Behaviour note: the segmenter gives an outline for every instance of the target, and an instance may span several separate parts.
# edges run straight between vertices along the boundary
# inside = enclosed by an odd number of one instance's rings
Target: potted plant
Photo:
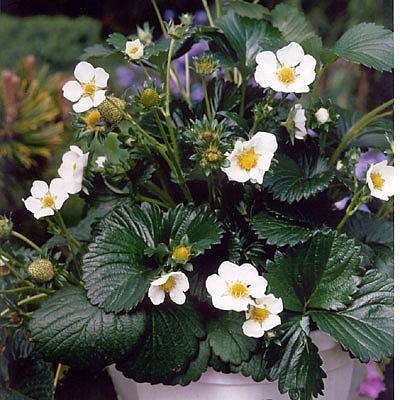
[[[282,3],[271,11],[258,4],[234,1],[222,10],[217,0],[214,19],[205,2],[211,26],[192,26],[190,15],[183,16],[180,24],[162,22],[156,2],[152,0],[164,35],[155,42],[140,37],[112,33],[105,44],[86,49],[84,57],[94,63],[100,57],[112,57],[139,66],[146,78],[145,86],[118,98],[110,92],[108,72],[83,60],[74,68],[75,79],[64,84],[63,95],[73,103],[77,141],[64,156],[56,178],[49,183],[35,180],[24,204],[36,219],[47,220],[52,238],[41,247],[15,230],[10,219],[1,219],[2,297],[1,319],[29,338],[37,356],[57,364],[56,382],[64,365],[95,370],[109,367],[121,399],[289,398],[306,400],[324,394],[327,399],[353,399],[360,379],[359,364],[393,355],[393,275],[391,265],[392,250],[393,140],[390,120],[392,99],[365,114],[340,109],[328,100],[319,98],[319,86],[329,65],[340,58],[379,70],[391,70],[393,61],[392,32],[374,24],[360,24],[345,32],[332,48],[325,47],[300,11]],[[67,228],[60,211],[65,201],[78,192],[88,206],[77,227]],[[194,105],[189,87],[195,79],[202,84],[204,99]],[[208,51],[192,59],[187,52],[199,40],[207,40]],[[11,238],[23,240],[31,249],[17,248]],[[180,58],[183,77],[175,60]],[[179,95],[170,94],[174,84]]]

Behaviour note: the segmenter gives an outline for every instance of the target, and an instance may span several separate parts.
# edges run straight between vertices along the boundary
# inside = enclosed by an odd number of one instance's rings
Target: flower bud
[[[190,247],[184,246],[185,245],[180,245],[176,247],[173,252],[172,257],[175,261],[179,263],[184,264],[189,260],[190,256]]]
[[[189,13],[184,13],[179,17],[182,24],[185,25],[191,25],[193,22],[193,15]]]
[[[202,161],[203,165],[208,167],[211,168],[218,168],[220,163],[221,162],[223,158],[223,154],[221,152],[216,146],[211,145],[203,152],[202,157]]]
[[[328,111],[326,108],[320,107],[315,114],[315,116],[317,120],[320,124],[324,124],[330,120],[330,116]]]
[[[124,111],[126,104],[127,103],[123,100],[112,96],[108,96],[97,108],[103,118],[108,122],[113,124],[117,123],[123,119],[124,115],[123,111]]]
[[[55,268],[53,264],[50,260],[46,259],[37,259],[32,262],[28,267],[28,275],[30,279],[38,283],[45,283],[50,281],[54,278],[56,273]]]
[[[7,238],[11,235],[13,228],[13,224],[11,220],[5,217],[0,217],[0,238]]]
[[[159,93],[153,88],[146,88],[140,95],[140,101],[144,108],[148,108],[157,107],[160,103],[161,97]]]
[[[197,73],[201,75],[210,75],[217,71],[219,68],[219,64],[218,60],[216,60],[212,54],[206,54],[199,58],[195,57],[193,58],[193,62],[194,68],[196,72]]]

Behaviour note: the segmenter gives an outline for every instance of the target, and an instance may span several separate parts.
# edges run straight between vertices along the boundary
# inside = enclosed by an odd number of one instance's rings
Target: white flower
[[[329,112],[326,108],[320,107],[322,108],[319,108],[315,114],[314,114],[317,120],[320,124],[323,124],[329,121],[330,117]]]
[[[9,260],[5,257],[0,255],[0,267],[2,267],[6,265],[6,264]]]
[[[127,41],[126,43],[125,52],[129,57],[129,58],[133,60],[137,60],[143,57],[144,50],[144,46],[143,45],[140,41],[141,40],[137,39],[133,41]]]
[[[252,303],[252,297],[257,298],[264,295],[267,285],[267,280],[261,276],[259,276],[256,268],[250,264],[243,264],[240,266],[225,260],[220,266],[218,270],[218,274],[214,274],[209,276],[206,281],[206,289],[211,296],[214,307],[224,310],[244,311],[248,309],[248,305]]]
[[[257,183],[262,184],[265,172],[269,170],[272,159],[277,148],[277,142],[276,138],[273,134],[265,132],[258,132],[248,141],[236,141],[233,151],[225,154],[230,162],[230,166],[222,169],[227,175],[229,180],[233,180],[239,182],[245,182],[249,180],[253,183]]]
[[[249,307],[248,311],[246,311],[246,321],[242,324],[242,329],[245,335],[258,338],[263,336],[265,331],[268,331],[281,324],[281,319],[277,314],[283,311],[283,305],[281,297],[276,299],[274,295],[271,294],[255,299],[254,304]]]
[[[151,301],[154,305],[158,305],[164,302],[165,298],[165,295],[167,292],[171,300],[175,303],[180,305],[184,303],[186,299],[185,293],[189,288],[189,283],[188,279],[184,273],[177,271],[179,272],[171,272],[160,277],[152,282],[148,291],[148,295]]]
[[[79,147],[75,146],[70,146],[70,151],[64,153],[62,159],[62,163],[58,171],[59,176],[63,179],[65,183],[65,187],[68,193],[75,194],[79,192],[82,188],[82,184],[84,171],[86,166],[87,166],[89,153],[83,153]]]
[[[295,132],[295,138],[300,140],[304,140],[305,136],[307,136],[307,131],[305,125],[306,123],[305,110],[303,109],[301,104],[296,104],[292,109],[291,114],[292,112],[292,117],[294,122]]]
[[[66,190],[64,179],[57,178],[52,180],[49,187],[46,182],[37,180],[33,182],[31,190],[31,196],[25,200],[23,199],[26,208],[33,213],[36,219],[46,216],[54,215],[54,210],[59,210],[62,206],[69,196]]]
[[[394,166],[387,166],[387,159],[381,162],[376,164],[371,164],[367,172],[366,176],[367,182],[371,192],[372,196],[386,201],[392,196],[394,195]]]
[[[258,84],[264,88],[270,87],[275,91],[288,93],[292,92],[297,93],[304,93],[309,92],[309,86],[315,79],[315,72],[316,60],[310,55],[305,55],[301,46],[298,43],[292,42],[290,44],[277,51],[276,55],[270,51],[264,51],[258,54],[256,58],[257,65],[255,75],[255,79]]]
[[[75,80],[69,81],[62,88],[64,97],[75,103],[73,106],[74,111],[80,113],[88,110],[101,104],[105,99],[106,88],[109,75],[103,68],[94,68],[89,62],[79,62],[74,71]]]
[[[151,43],[153,38],[152,32],[150,28],[148,23],[146,22],[142,28],[138,26],[137,27],[137,34],[140,41],[147,43]]]
[[[98,156],[95,161],[96,164],[99,169],[105,168],[104,167],[104,165],[107,160],[107,157],[105,156]]]

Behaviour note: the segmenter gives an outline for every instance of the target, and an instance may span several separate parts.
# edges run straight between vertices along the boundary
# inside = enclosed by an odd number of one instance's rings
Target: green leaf
[[[0,398],[3,400],[37,400],[32,398],[22,394],[17,391],[0,386]]]
[[[271,20],[274,27],[278,28],[287,42],[291,42],[292,41],[300,43],[317,36],[314,32],[312,27],[301,10],[286,4],[280,3],[271,12]]]
[[[231,312],[222,313],[218,318],[209,320],[207,325],[208,339],[209,343],[214,354],[220,358],[223,362],[238,365],[245,361],[249,361],[250,357],[257,350],[257,340],[253,338],[244,335],[242,328],[243,323],[245,320],[244,316],[239,313]]]
[[[255,23],[254,20],[240,16],[231,11],[217,20],[216,23],[217,27],[221,29],[233,50],[234,59],[237,60],[237,65],[243,75],[247,76],[252,73],[255,63],[255,57],[260,51],[273,49],[281,47],[283,42],[281,36],[278,31],[273,28],[269,23],[262,21]],[[225,54],[223,59],[227,59],[229,64],[232,54]]]
[[[333,173],[328,163],[325,159],[319,158],[316,160],[309,160],[304,157],[297,163],[286,155],[281,154],[277,156],[278,163],[273,168],[271,172],[265,176],[263,185],[273,194],[273,198],[290,203],[297,202],[303,199],[307,199],[324,190],[328,187],[333,177]]]
[[[132,378],[137,382],[148,382],[154,384],[168,382],[175,377],[177,373],[185,373],[188,369],[191,363],[199,354],[199,339],[205,338],[205,332],[199,314],[188,302],[181,306],[170,304],[164,304],[156,307],[152,307],[147,313],[149,322],[147,328],[144,342],[138,348],[133,350],[129,359],[117,365],[116,367],[123,372],[126,377]]]
[[[232,11],[238,15],[243,17],[247,17],[253,19],[261,20],[266,18],[269,14],[269,10],[265,7],[260,4],[255,4],[240,0],[230,0],[222,6],[229,11]]]
[[[40,354],[35,349],[33,343],[28,340],[28,335],[24,329],[17,329],[12,336],[8,338],[6,346],[1,355],[2,361],[2,367],[1,371],[3,376],[6,368],[6,376],[0,377],[0,382],[5,380],[8,386],[19,393],[16,398],[19,394],[27,396],[35,400],[53,400],[53,373],[50,365],[44,361]]]
[[[385,135],[393,131],[393,122],[384,118],[382,118],[371,123],[361,131],[359,135],[348,144],[348,147],[365,147],[363,148],[371,147],[383,150],[387,149],[389,145]],[[339,140],[341,140],[353,125],[367,113],[347,110],[339,110],[340,117],[336,125],[336,132]]]
[[[196,358],[190,362],[188,369],[182,374],[176,375],[168,384],[185,386],[200,379],[202,373],[206,371],[211,353],[210,347],[207,340],[204,340],[199,343],[199,352]]]
[[[385,71],[389,71],[393,68],[394,58],[394,53],[393,32],[373,23],[362,23],[351,28],[341,36],[332,49],[335,54],[349,61],[362,64],[375,69]]]
[[[305,317],[291,327],[282,339],[283,346],[278,357],[278,361],[273,365],[269,372],[268,380],[278,380],[278,385],[279,389],[282,394],[288,392],[291,399],[311,400],[314,395],[315,398],[319,394],[323,395],[324,384],[322,379],[326,377],[325,372],[321,369],[322,361],[318,353],[318,349],[312,342],[309,336],[309,322],[308,317]]]
[[[362,271],[360,267],[362,259],[360,253],[360,247],[356,245],[354,240],[333,231],[317,232],[309,242],[299,246],[286,254],[276,253],[275,260],[267,264],[267,278],[271,292],[277,297],[281,297],[285,308],[292,311],[301,312],[306,308],[314,308],[330,310],[335,310],[343,308],[351,302],[353,294],[357,291],[357,287],[361,280],[359,276]]]
[[[138,311],[134,313],[117,315],[112,313],[108,314],[101,309],[90,304],[83,289],[75,287],[65,287],[49,297],[33,314],[29,327],[35,344],[46,359],[69,365],[84,367],[100,368],[118,360],[126,355],[139,340],[144,333],[146,317],[143,311]]]
[[[158,276],[164,266],[164,260],[158,264],[146,255],[152,253],[162,244],[168,246],[171,240],[178,245],[184,237],[189,241],[192,257],[198,256],[215,244],[219,242],[222,235],[222,228],[216,217],[206,206],[196,207],[180,205],[164,215],[158,207],[144,203],[141,207],[126,205],[119,207],[111,212],[104,220],[101,227],[102,231],[89,246],[83,261],[83,279],[91,302],[98,305],[108,311],[118,312],[124,310],[128,311],[135,307],[144,297],[152,280]]]
[[[384,356],[391,357],[393,354],[394,332],[393,295],[393,280],[387,277],[383,277],[377,270],[369,270],[363,278],[362,285],[354,298],[354,302],[345,310],[337,312],[317,311],[313,311],[309,314],[317,324],[319,328],[327,333],[339,342],[355,356],[363,362],[368,362],[369,360],[380,361]]]
[[[113,33],[108,36],[107,40],[106,40],[108,44],[115,48],[116,50],[121,51],[125,51],[126,42],[128,41],[127,37],[124,35],[120,33]]]
[[[218,112],[228,112],[238,105],[240,101],[240,94],[237,87],[234,83],[230,82],[226,82],[222,79],[213,79],[208,82],[207,88],[210,100],[211,109],[214,116]]]
[[[279,247],[287,245],[293,246],[299,243],[307,241],[312,236],[314,232],[312,229],[300,226],[294,222],[272,213],[264,211],[253,217],[251,221],[251,225],[253,229],[261,239],[266,239],[269,245],[275,245]]]
[[[108,57],[114,54],[115,52],[111,49],[101,44],[96,44],[94,45],[86,48],[83,53],[80,57],[80,60],[84,61],[92,59]]]
[[[240,373],[246,377],[251,377],[255,382],[260,382],[266,379],[267,377],[266,363],[264,359],[262,354],[258,353],[252,355],[249,361],[244,361],[241,365],[237,366],[231,366],[232,372]]]

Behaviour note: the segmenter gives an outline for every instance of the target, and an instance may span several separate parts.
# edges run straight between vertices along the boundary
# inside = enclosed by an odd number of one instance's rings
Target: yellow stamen
[[[284,65],[279,71],[277,75],[278,75],[278,79],[282,82],[287,85],[292,83],[295,81],[296,77],[295,71],[294,68],[290,67],[285,67]]]
[[[138,47],[134,47],[128,52],[133,55],[137,53],[139,50],[139,48]]]
[[[42,199],[42,204],[44,208],[53,208],[55,205],[55,198],[49,193],[46,193]]]
[[[96,86],[92,80],[91,82],[83,84],[82,83],[82,88],[85,96],[93,96],[96,91]]]
[[[261,323],[266,319],[268,318],[269,314],[269,312],[267,308],[255,307],[251,307],[250,312],[250,319],[258,322]]]
[[[239,155],[237,157],[237,162],[240,168],[245,170],[248,171],[255,167],[257,163],[259,156],[260,155],[256,154],[253,148],[244,151]]]
[[[94,129],[101,118],[101,115],[99,111],[97,110],[93,110],[86,116],[85,121],[86,124],[89,128]]]
[[[379,172],[374,172],[370,175],[374,188],[378,190],[382,190],[385,180]]]
[[[235,298],[243,298],[248,296],[248,289],[246,285],[238,281],[234,283],[233,283],[229,286],[228,290],[231,296]]]
[[[186,263],[188,260],[190,256],[190,247],[182,246],[184,245],[180,245],[174,249],[172,256],[173,259],[177,261],[182,263]]]
[[[169,292],[173,289],[175,288],[176,284],[176,280],[173,276],[169,276],[171,277],[168,277],[167,281],[162,285],[161,286],[164,291],[168,293]]]

